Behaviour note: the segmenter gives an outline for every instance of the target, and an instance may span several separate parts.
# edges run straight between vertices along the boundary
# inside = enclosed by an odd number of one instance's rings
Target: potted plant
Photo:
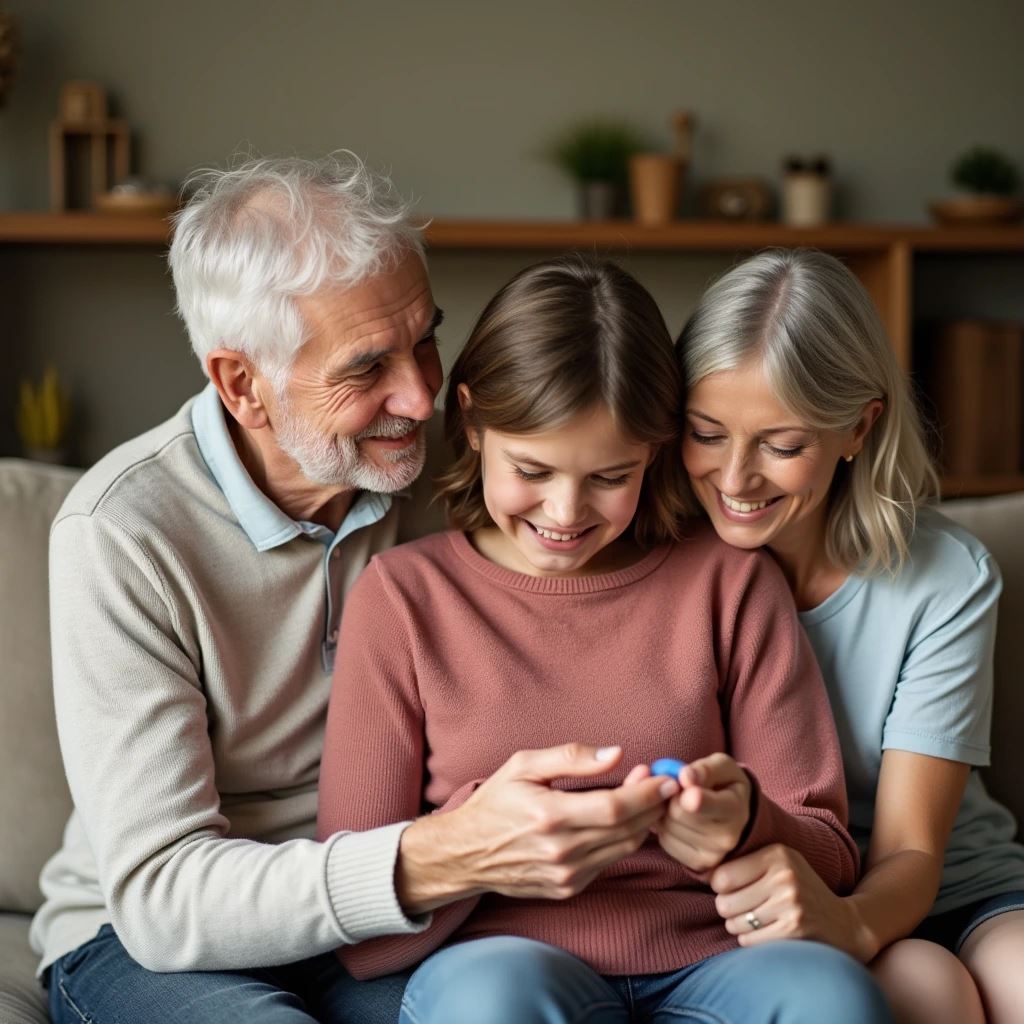
[[[630,157],[644,146],[642,141],[630,126],[620,121],[595,118],[578,124],[553,141],[547,149],[547,157],[577,182],[580,214],[583,219],[592,220],[610,219],[617,212],[627,178]]]
[[[71,406],[70,399],[59,383],[54,367],[48,367],[38,387],[27,379],[22,379],[17,413],[17,426],[26,457],[33,460],[59,464],[67,461],[67,446]]]
[[[931,212],[942,223],[996,223],[1017,220],[1024,211],[1024,204],[1015,196],[1020,180],[1017,168],[1001,151],[988,147],[977,146],[958,157],[950,169],[950,179],[960,192],[956,197],[931,203]]]

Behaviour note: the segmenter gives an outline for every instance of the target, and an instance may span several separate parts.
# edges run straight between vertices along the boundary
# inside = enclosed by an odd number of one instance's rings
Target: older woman
[[[850,896],[835,897],[795,851],[776,845],[731,861],[712,874],[718,910],[744,946],[797,937],[829,942],[872,965],[900,1019],[908,1021],[1019,1021],[1024,992],[1024,848],[1013,842],[1014,818],[987,794],[975,768],[988,762],[998,570],[982,544],[925,504],[938,488],[914,405],[868,295],[840,261],[817,251],[772,251],[757,255],[726,274],[707,291],[676,345],[688,388],[683,457],[696,497],[721,538],[740,548],[768,547],[785,572],[826,681],[843,750],[854,834],[866,855],[864,875]]]

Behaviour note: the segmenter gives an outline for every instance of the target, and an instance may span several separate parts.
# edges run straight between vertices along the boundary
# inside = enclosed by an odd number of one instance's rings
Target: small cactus
[[[17,426],[23,444],[29,449],[58,449],[65,443],[70,421],[71,404],[69,397],[60,386],[55,369],[51,366],[47,368],[38,387],[27,379],[21,379],[20,396],[17,412]]]

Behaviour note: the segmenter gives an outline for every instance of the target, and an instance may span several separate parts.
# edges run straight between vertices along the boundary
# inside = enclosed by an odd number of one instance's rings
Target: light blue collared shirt
[[[331,565],[343,558],[339,546],[348,536],[383,519],[392,507],[392,494],[360,491],[352,503],[337,532],[333,532],[323,525],[303,520],[294,520],[283,511],[256,486],[242,464],[229,432],[221,399],[213,384],[209,383],[192,404],[191,417],[197,443],[205,462],[242,528],[258,551],[265,552],[303,535],[324,545],[323,569],[327,611],[322,645],[325,671],[332,672],[337,643],[337,620],[340,610],[331,578]]]

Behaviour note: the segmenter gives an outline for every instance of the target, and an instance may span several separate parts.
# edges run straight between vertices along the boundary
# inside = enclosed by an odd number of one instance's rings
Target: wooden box
[[[934,404],[934,413],[941,436],[941,461],[944,473],[960,475],[1012,474],[1024,469],[1022,446],[1024,435],[1024,325],[979,321],[957,321],[943,325],[936,330],[928,346],[928,390]]]

